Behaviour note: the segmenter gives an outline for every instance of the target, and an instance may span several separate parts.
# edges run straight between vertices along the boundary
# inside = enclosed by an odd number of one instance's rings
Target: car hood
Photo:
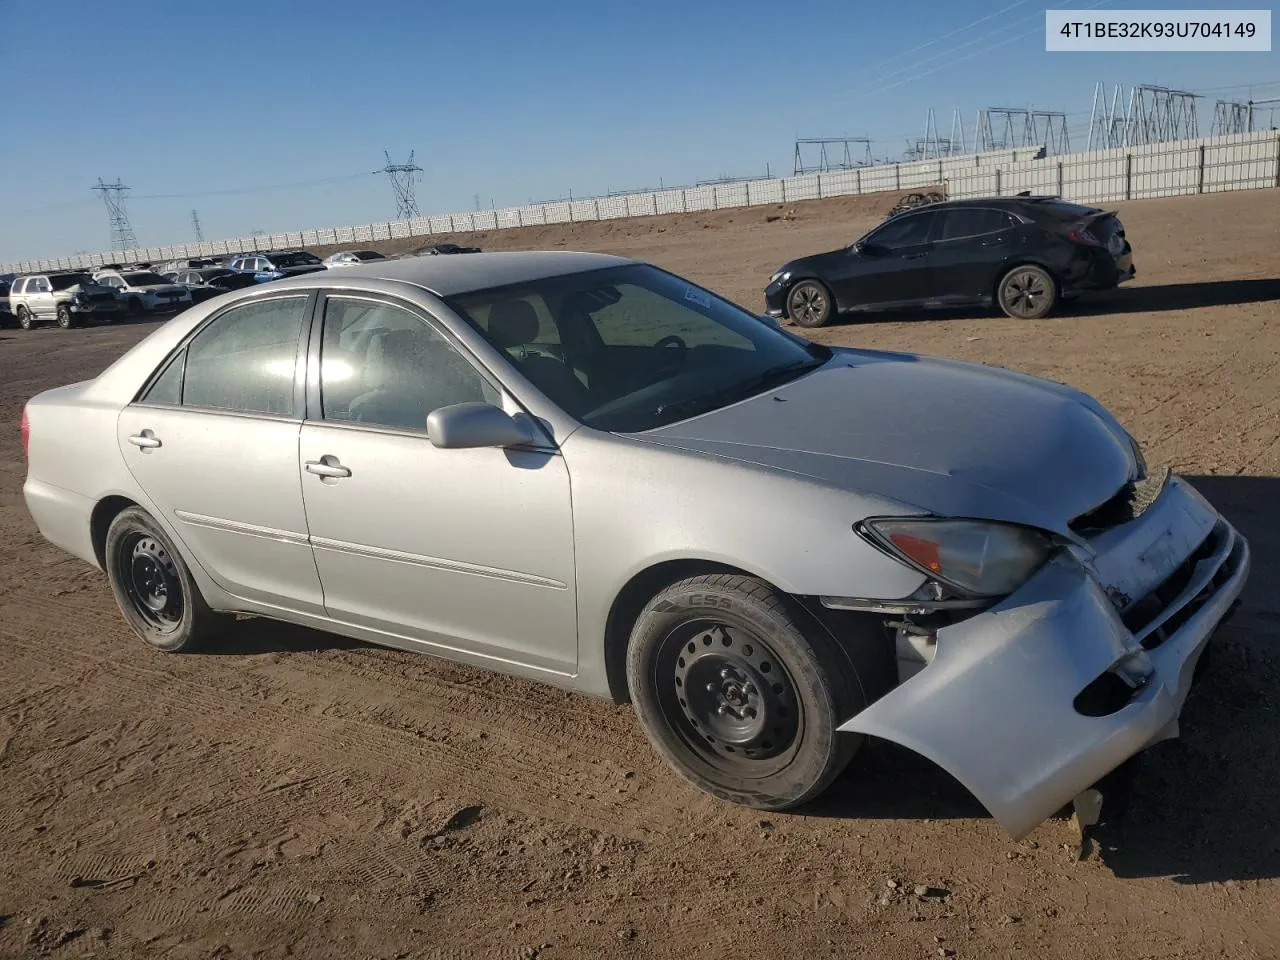
[[[133,291],[151,294],[186,293],[188,289],[184,286],[175,284],[157,284],[153,285],[135,286],[128,288],[129,291]]]
[[[1090,397],[1062,385],[996,368],[904,354],[841,350],[826,364],[798,380],[731,406],[636,436],[651,442],[790,472],[853,492],[897,501],[906,511],[1020,523],[1071,537],[1070,521],[1105,502],[1138,474],[1138,456],[1125,430]]]
[[[292,266],[274,268],[275,271],[288,276],[320,271],[327,268],[322,264],[304,264]]]

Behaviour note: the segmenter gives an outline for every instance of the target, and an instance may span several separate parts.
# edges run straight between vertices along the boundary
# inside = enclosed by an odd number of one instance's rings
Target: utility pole
[[[197,210],[193,208],[190,213],[191,221],[197,242],[203,242],[203,233]]]
[[[413,218],[419,216],[415,193],[416,175],[422,172],[422,168],[414,164],[414,151],[410,152],[407,163],[397,164],[392,162],[388,151],[384,150],[386,165],[374,173],[383,173],[387,175],[392,187],[397,206],[396,219],[400,220]]]
[[[104,183],[99,176],[97,185],[91,188],[101,195],[107,210],[110,224],[111,246],[113,250],[127,251],[137,248],[137,241],[125,207],[125,197],[129,188],[118,180],[111,184]]]

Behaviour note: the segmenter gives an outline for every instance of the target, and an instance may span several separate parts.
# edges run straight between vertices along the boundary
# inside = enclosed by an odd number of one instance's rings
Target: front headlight
[[[1053,546],[1047,536],[1033,529],[1007,524],[983,521],[915,518],[884,518],[866,521],[862,526],[867,535],[883,549],[929,576],[972,597],[1000,597],[1011,593],[1023,584],[1046,560]]]
[[[1136,475],[1135,480],[1138,481],[1145,479],[1148,472],[1148,467],[1138,441],[1130,434],[1126,431],[1127,436],[1136,462]]]
[[[784,282],[791,276],[791,271],[783,270],[772,275],[769,282],[771,284],[777,282]]]

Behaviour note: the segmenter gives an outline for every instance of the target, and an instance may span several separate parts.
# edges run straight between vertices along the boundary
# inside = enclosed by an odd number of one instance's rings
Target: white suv
[[[21,276],[14,280],[8,294],[9,307],[21,328],[29,330],[42,319],[55,319],[60,327],[69,328],[85,315],[97,315],[109,322],[120,310],[120,305],[111,290],[94,281],[86,273],[61,271],[50,273]]]
[[[173,283],[156,273],[148,270],[109,270],[94,274],[94,281],[114,289],[116,296],[134,313],[170,311],[179,311],[191,305],[192,296],[186,287]]]

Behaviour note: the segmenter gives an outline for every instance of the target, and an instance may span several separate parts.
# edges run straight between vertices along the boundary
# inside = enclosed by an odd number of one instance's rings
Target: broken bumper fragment
[[[1156,742],[1177,735],[1177,723],[1198,659],[1216,627],[1236,604],[1250,571],[1249,545],[1186,481],[1173,477],[1156,501],[1139,517],[1053,559],[1015,593],[989,609],[936,632],[936,652],[928,666],[842,725],[839,729],[889,739],[929,758],[961,782],[1014,838],[1020,838],[1133,755]]]

